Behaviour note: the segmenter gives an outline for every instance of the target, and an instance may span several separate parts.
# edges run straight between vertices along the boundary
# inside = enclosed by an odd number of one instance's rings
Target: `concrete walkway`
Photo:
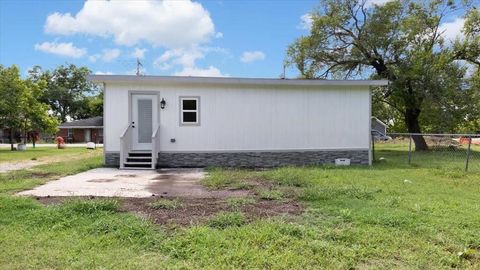
[[[210,197],[214,197],[220,194],[206,190],[200,183],[205,174],[202,169],[163,169],[155,171],[149,170],[121,170],[113,168],[98,168],[52,181],[31,190],[21,192],[17,195],[23,195],[43,197],[50,196],[89,196],[112,197],[149,197],[153,196],[176,197],[193,197],[197,198]]]

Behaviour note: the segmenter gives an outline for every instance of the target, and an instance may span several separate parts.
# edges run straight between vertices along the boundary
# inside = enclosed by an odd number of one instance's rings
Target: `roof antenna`
[[[137,61],[136,65],[137,63],[136,68],[136,76],[141,76],[140,71],[140,67],[144,67],[143,66],[138,57],[137,56],[136,63]]]
[[[286,64],[283,64],[283,71],[281,75],[280,74],[280,79],[286,79]]]

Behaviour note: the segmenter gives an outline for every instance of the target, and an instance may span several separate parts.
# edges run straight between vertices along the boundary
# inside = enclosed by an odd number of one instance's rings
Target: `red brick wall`
[[[74,142],[85,142],[84,131],[84,129],[73,129],[73,132]]]
[[[58,131],[56,135],[56,136],[60,136],[63,137],[63,138],[66,143],[81,143],[85,142],[85,138],[84,129],[73,129],[73,141],[68,141],[68,129],[63,129],[63,128]],[[103,143],[103,136],[100,135],[99,129],[90,129],[91,131],[91,141],[97,143]]]
[[[66,143],[67,141],[67,133],[68,135],[67,131],[68,133],[67,129],[59,129],[58,133],[57,131],[56,137],[60,136],[61,137],[63,138]]]
[[[58,136],[64,137],[63,138],[66,143],[75,143],[84,142],[84,130],[82,129],[73,129],[73,141],[69,140],[68,135],[68,129],[66,128],[58,130],[60,131],[57,133],[57,137]]]

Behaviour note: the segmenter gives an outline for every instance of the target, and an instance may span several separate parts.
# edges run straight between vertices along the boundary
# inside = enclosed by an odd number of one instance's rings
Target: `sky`
[[[136,59],[141,60],[143,75],[219,76],[277,78],[282,74],[287,47],[299,37],[308,34],[310,20],[308,14],[319,5],[317,0],[279,0],[273,1],[251,0],[217,0],[201,1],[179,0],[173,1],[103,0],[44,0],[40,1],[26,0],[0,0],[0,64],[7,66],[17,64],[25,75],[28,69],[36,65],[49,69],[68,63],[87,67],[95,74],[135,74]],[[456,37],[464,21],[453,15],[445,20],[443,27],[448,38]],[[295,77],[299,73],[293,68],[287,68],[286,77]],[[369,4],[382,4],[389,0],[369,0]]]

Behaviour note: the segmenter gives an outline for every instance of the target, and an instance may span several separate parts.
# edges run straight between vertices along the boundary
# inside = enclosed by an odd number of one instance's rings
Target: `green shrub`
[[[213,228],[224,229],[228,227],[239,227],[245,224],[246,224],[246,219],[243,213],[239,212],[220,212],[213,217],[208,221],[208,225]]]
[[[176,200],[162,199],[158,199],[160,200],[157,200],[148,204],[149,207],[155,209],[175,209],[183,207],[182,203],[180,201]]]

